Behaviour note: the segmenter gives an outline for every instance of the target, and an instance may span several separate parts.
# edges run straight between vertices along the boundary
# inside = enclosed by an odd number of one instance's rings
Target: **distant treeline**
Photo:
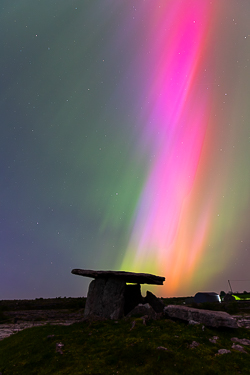
[[[49,299],[41,298],[37,298],[34,300],[4,300],[0,301],[0,310],[4,311],[11,310],[9,311],[26,310],[40,310],[63,309],[79,309],[85,307],[86,298],[82,297],[73,298],[69,297],[69,298],[64,297],[64,298],[59,297],[55,298],[47,298]]]

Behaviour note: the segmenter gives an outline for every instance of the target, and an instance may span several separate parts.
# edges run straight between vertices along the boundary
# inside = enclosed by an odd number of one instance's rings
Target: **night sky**
[[[194,295],[198,291],[229,291],[228,279],[249,281],[231,281],[234,291],[250,290],[250,234],[249,230],[250,206],[250,0],[57,0],[1,0],[0,11],[0,127],[0,299],[14,299],[67,296],[86,296],[89,279],[70,274],[73,268],[146,272],[166,277],[164,287],[148,288],[160,296]]]

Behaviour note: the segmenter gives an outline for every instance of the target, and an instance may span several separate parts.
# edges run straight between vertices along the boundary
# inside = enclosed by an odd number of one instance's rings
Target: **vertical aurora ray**
[[[0,298],[31,298],[62,295],[77,296],[87,293],[88,281],[72,277],[71,268],[114,269],[155,273],[166,277],[165,285],[155,289],[155,293],[164,296],[192,295],[199,290],[215,291],[228,290],[227,280],[249,279],[250,244],[249,229],[250,203],[250,105],[250,29],[249,24],[250,2],[230,0],[118,0],[74,1],[62,0],[58,2],[25,0],[21,2],[3,0],[0,13],[2,44],[0,85],[1,129],[0,150],[1,154],[0,247],[0,283],[5,286]],[[233,289],[249,290],[249,284],[233,285]]]
[[[135,271],[153,272],[167,276],[167,289],[168,293],[174,293],[183,282],[188,283],[202,251],[202,245],[206,237],[208,225],[208,218],[206,214],[198,218],[195,228],[189,223],[191,199],[196,177],[208,123],[211,98],[206,88],[206,81],[203,77],[204,67],[204,53],[212,9],[210,1],[183,1],[167,2],[163,1],[157,4],[148,32],[154,42],[151,53],[153,70],[145,108],[150,108],[140,120],[144,128],[141,142],[149,147],[151,155],[148,177],[140,197],[135,214],[131,236],[127,250],[121,266],[122,269],[131,269],[131,264]]]

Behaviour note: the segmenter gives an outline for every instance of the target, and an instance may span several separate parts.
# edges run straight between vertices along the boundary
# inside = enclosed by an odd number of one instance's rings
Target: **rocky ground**
[[[243,327],[249,329],[250,329],[250,315],[245,314],[247,315],[232,315],[237,321],[239,327]]]
[[[83,320],[83,313],[84,309],[81,309],[74,312],[74,311],[66,309],[61,309],[59,310],[36,310],[6,311],[5,314],[9,319],[10,323],[0,324],[0,340],[5,338],[26,328],[27,328],[49,324],[56,325],[70,325],[76,322],[79,322]],[[246,314],[232,316],[237,320],[239,327],[244,327],[250,329],[250,315]]]
[[[29,328],[35,326],[39,326],[47,324],[58,325],[69,325],[82,320],[83,318],[83,313],[84,309],[81,309],[75,312],[65,309],[58,310],[34,310],[12,311],[6,311],[5,314],[9,319],[10,323],[0,324],[0,340],[5,338],[26,328]]]

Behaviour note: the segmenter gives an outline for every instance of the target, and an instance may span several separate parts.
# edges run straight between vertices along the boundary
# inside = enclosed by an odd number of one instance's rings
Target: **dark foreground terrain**
[[[214,329],[198,325],[190,325],[181,321],[175,321],[167,319],[143,321],[140,317],[134,317],[117,321],[103,321],[91,322],[82,320],[85,299],[70,299],[58,298],[46,300],[39,299],[32,301],[0,301],[2,323],[10,322],[17,326],[29,317],[34,323],[43,318],[44,325],[25,329],[0,341],[0,374],[5,375],[23,374],[27,375],[86,374],[125,374],[210,374],[250,374],[250,345],[242,344],[240,350],[234,338],[241,339],[250,339],[250,330],[245,328],[231,329]],[[231,310],[235,314],[246,315],[249,311],[249,306],[233,302],[227,305],[219,304],[215,307],[206,305],[205,308]],[[53,325],[53,323],[72,317],[72,323],[74,314],[79,317],[76,323],[69,325]],[[184,303],[183,299],[164,299],[164,303]],[[231,350],[226,354],[218,354],[221,349]],[[49,324],[46,323],[49,313],[51,314]]]

